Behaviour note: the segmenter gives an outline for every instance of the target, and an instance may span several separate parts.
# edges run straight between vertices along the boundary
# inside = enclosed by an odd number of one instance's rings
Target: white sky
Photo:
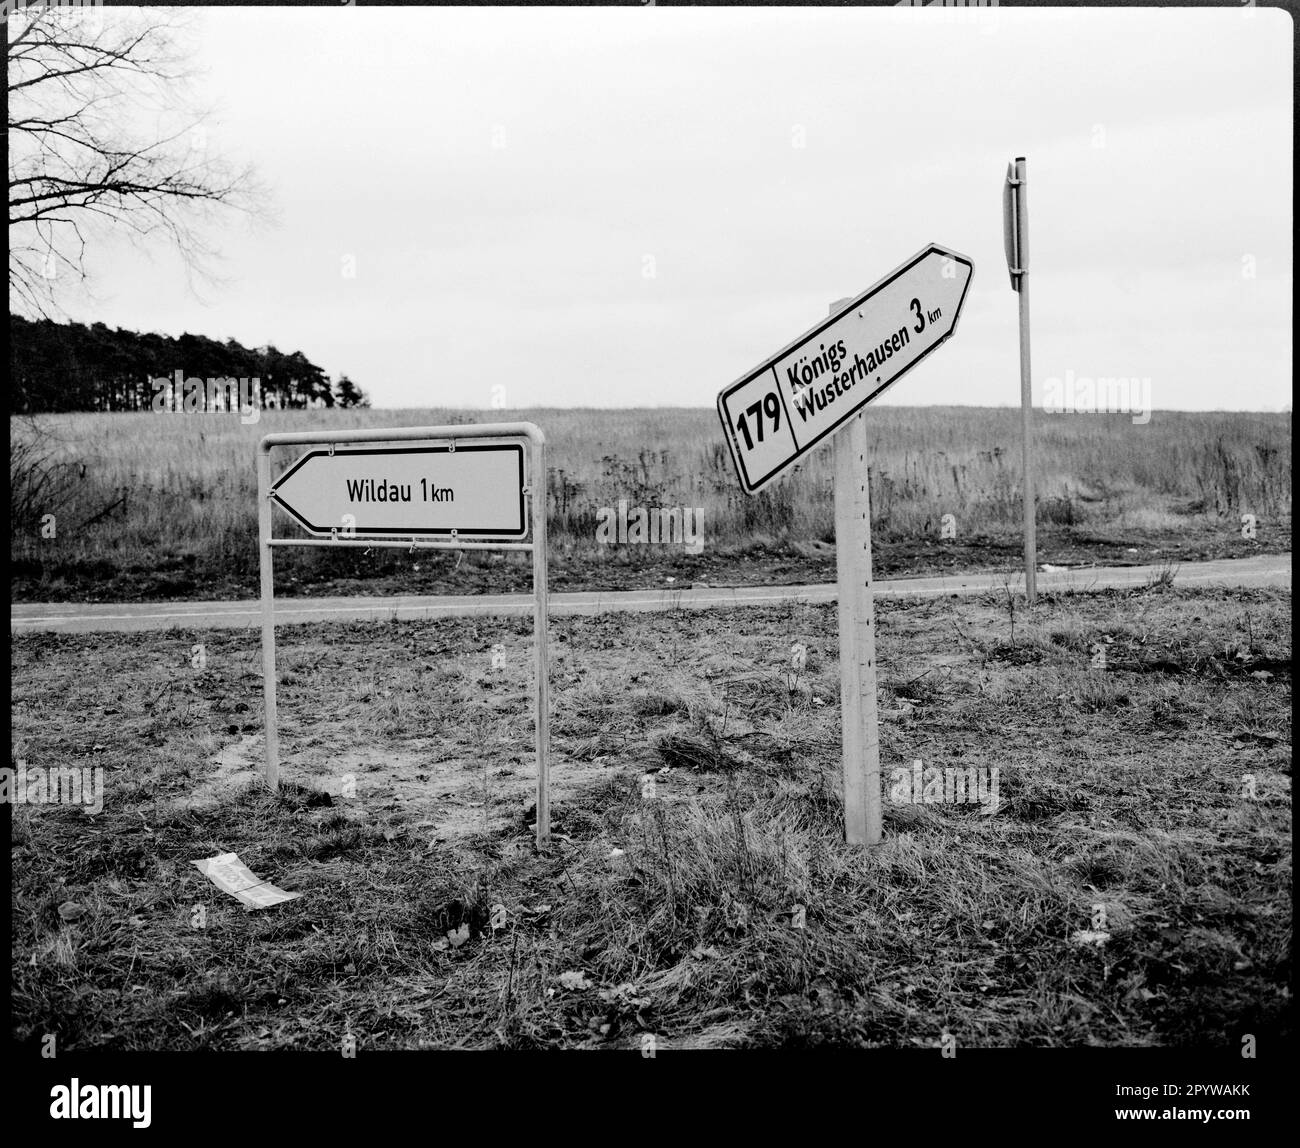
[[[225,285],[193,296],[174,257],[116,249],[96,256],[96,302],[68,301],[70,318],[175,334],[185,331],[302,351],[332,374],[349,373],[380,406],[489,408],[498,385],[509,407],[711,405],[718,391],[825,315],[828,302],[861,291],[932,240],[972,257],[976,273],[955,337],[881,400],[893,404],[1018,403],[1017,307],[1002,251],[1001,186],[1008,159],[1028,156],[1035,392],[1049,376],[1149,376],[1155,409],[1278,409],[1291,401],[1292,27],[1281,10],[906,10],[246,8],[204,10],[197,21],[198,99],[217,108],[208,143],[237,162],[251,160],[273,192],[279,226],[255,233],[236,222],[218,237]]]

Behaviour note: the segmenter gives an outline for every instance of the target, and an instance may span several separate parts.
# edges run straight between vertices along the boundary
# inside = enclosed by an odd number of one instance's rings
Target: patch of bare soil
[[[400,747],[312,747],[281,760],[281,786],[298,792],[308,804],[332,804],[355,820],[399,821],[425,832],[432,845],[475,834],[491,836],[530,826],[535,819],[536,771],[534,755],[506,754],[509,765],[457,756],[443,757],[437,743],[407,744]],[[226,802],[239,801],[244,790],[264,785],[264,735],[245,735],[220,749],[210,763],[213,771],[189,792],[173,798],[167,805],[174,809],[211,810]],[[587,761],[558,758],[551,755],[551,802],[568,805],[596,784],[620,772],[607,757]]]
[[[665,1047],[938,1047],[946,1031],[963,1047],[1233,1047],[1244,1031],[1276,1044],[1291,1038],[1291,601],[1287,591],[1164,587],[1044,597],[1032,611],[1010,611],[998,596],[878,603],[883,842],[866,852],[843,845],[837,613],[826,604],[555,619],[551,706],[553,848],[536,850],[527,811],[534,798],[529,620],[468,618],[290,628],[279,651],[282,783],[278,800],[256,789],[261,730],[231,726],[261,689],[255,631],[210,632],[202,671],[189,661],[194,632],[17,636],[13,643],[13,756],[39,766],[104,765],[104,811],[12,809],[13,1038],[31,1045],[57,1031],[61,1048],[338,1050],[343,1017],[361,1049],[638,1047],[649,1036]],[[214,892],[190,862],[229,849],[263,879],[302,895],[263,913]],[[919,768],[953,774],[972,769],[998,793],[995,808],[900,785]]]

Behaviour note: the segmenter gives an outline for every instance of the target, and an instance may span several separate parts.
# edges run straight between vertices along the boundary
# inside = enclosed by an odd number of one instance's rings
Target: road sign
[[[838,311],[724,390],[718,396],[717,407],[743,490],[751,494],[761,490],[953,334],[973,273],[972,260],[932,243]]]
[[[1027,271],[1028,247],[1025,232],[1025,213],[1021,210],[1022,182],[1016,170],[1025,162],[1022,156],[1014,162],[1008,164],[1003,193],[1004,246],[1012,288],[1020,291],[1022,273]]]
[[[1024,200],[1024,156],[1018,156],[1013,163],[1006,165],[1006,181],[1002,187],[1002,244],[1006,251],[1006,268],[1011,278],[1011,289],[1019,291],[1023,282],[1022,277],[1030,268],[1030,240],[1028,236],[1028,214]]]
[[[519,442],[457,444],[450,440],[438,443],[416,443],[396,447],[312,450],[295,461],[271,487],[271,498],[309,532],[317,536],[372,537],[450,536],[517,539],[527,534],[523,444]]]
[[[531,422],[450,426],[275,433],[260,440],[257,457],[266,783],[274,790],[279,784],[273,549],[280,547],[350,547],[464,551],[470,549],[532,552],[534,597],[534,723],[537,772],[536,839],[541,849],[549,845],[549,688],[545,436]],[[271,480],[271,451],[277,447],[323,445],[302,456],[273,484]],[[304,539],[274,536],[274,501],[316,537]],[[531,541],[510,540],[527,533],[524,496],[531,501]],[[523,456],[528,451],[531,481],[526,481]]]

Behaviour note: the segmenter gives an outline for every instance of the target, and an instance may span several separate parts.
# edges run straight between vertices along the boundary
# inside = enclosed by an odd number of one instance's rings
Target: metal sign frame
[[[264,778],[273,791],[279,786],[273,563],[274,546],[397,548],[411,550],[504,550],[531,551],[533,558],[535,675],[534,714],[537,773],[536,836],[538,847],[547,847],[550,837],[548,752],[549,722],[545,435],[534,423],[511,423],[272,433],[260,439],[257,454],[260,588],[266,741]],[[275,486],[304,461],[299,458],[275,484],[271,478],[271,450],[277,446],[324,445],[333,453],[335,444],[428,442],[431,449],[454,449],[461,441],[487,438],[520,440],[517,445],[531,456],[527,476],[521,467],[521,495],[531,502],[532,541],[461,540],[463,532],[449,531],[449,540],[435,540],[405,530],[400,538],[339,536],[304,538],[277,538],[274,534],[273,503],[287,509],[275,496]],[[419,448],[404,452],[397,446],[393,452],[415,453]]]

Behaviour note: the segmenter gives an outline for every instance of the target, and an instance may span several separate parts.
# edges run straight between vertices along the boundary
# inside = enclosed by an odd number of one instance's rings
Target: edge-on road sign
[[[1017,291],[1021,289],[1021,277],[1027,270],[1028,257],[1025,213],[1022,206],[1024,180],[1018,170],[1023,173],[1024,157],[1018,157],[1016,161],[1008,164],[1003,190],[1003,216],[1004,246],[1009,275],[1013,289]]]
[[[718,394],[717,407],[743,490],[752,495],[766,486],[953,334],[974,271],[971,259],[932,243],[839,310]]]
[[[307,531],[317,536],[374,537],[456,536],[494,538],[520,538],[527,534],[523,442],[457,444],[453,441],[395,446],[315,449],[299,457],[272,485],[269,496]]]
[[[1012,287],[1019,295],[1022,431],[1022,491],[1025,549],[1026,598],[1030,606],[1036,602],[1036,557],[1034,477],[1032,467],[1032,399],[1029,309],[1029,256],[1027,190],[1027,162],[1025,157],[1018,157],[1008,166],[1003,189],[1004,244]]]

